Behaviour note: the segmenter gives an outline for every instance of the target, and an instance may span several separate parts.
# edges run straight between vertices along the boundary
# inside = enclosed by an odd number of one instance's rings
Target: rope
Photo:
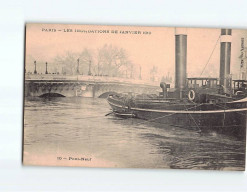
[[[210,60],[213,54],[216,47],[221,36],[220,34],[213,49],[208,60],[201,73],[200,76],[202,75]]]
[[[107,114],[104,115],[107,116],[113,114],[114,112],[113,111]]]
[[[144,121],[145,122],[137,123],[137,125],[146,123],[152,121],[163,118],[177,114],[178,113],[173,113],[159,117]],[[187,111],[191,109],[195,108],[202,105],[203,104],[199,104],[199,105],[188,108],[187,107]]]
[[[166,115],[163,116],[148,120],[145,121],[140,123],[137,123],[137,125],[142,124],[149,122],[154,121],[158,119],[164,118],[170,116],[177,114],[178,113],[174,113]],[[195,120],[189,112],[189,115],[192,119],[200,131],[201,131],[201,130]],[[191,109],[195,108],[202,105],[204,103],[200,104],[196,106],[195,106],[185,109],[187,111]],[[244,116],[246,115],[238,112],[237,113],[242,115]],[[219,107],[221,106],[217,105],[215,105]],[[225,110],[225,107],[221,107],[224,108]]]
[[[195,120],[189,112],[189,115],[194,122],[195,124],[201,133],[201,130]],[[187,111],[189,110],[187,109],[186,109]]]

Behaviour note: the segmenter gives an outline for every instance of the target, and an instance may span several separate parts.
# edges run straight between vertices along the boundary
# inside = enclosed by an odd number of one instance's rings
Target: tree
[[[157,67],[155,66],[153,66],[151,70],[150,68],[150,79],[153,81],[155,81],[155,78],[157,74]]]
[[[77,60],[77,56],[76,54],[69,51],[67,51],[64,56],[56,56],[56,59],[55,57],[54,61],[62,70],[62,74],[75,74],[76,72],[77,65],[76,67]]]
[[[93,52],[86,48],[84,48],[84,50],[80,53],[78,54],[78,58],[80,62],[79,71],[82,74],[86,74],[91,75],[96,73],[95,70],[94,66],[93,65]]]
[[[126,73],[131,66],[133,66],[132,62],[129,60],[126,51],[122,48],[112,47],[114,46],[105,44],[103,47],[98,49],[97,56],[97,66],[98,74],[101,75],[106,75],[116,77],[123,77],[124,75],[127,76],[127,73]]]
[[[62,74],[77,74],[100,75],[116,77],[120,77],[133,78],[135,73],[135,66],[128,57],[127,52],[122,48],[114,47],[110,45],[105,44],[105,45],[97,50],[96,54],[85,47],[80,53],[75,53],[68,51],[62,56],[57,56],[54,60],[53,64],[56,64],[56,69],[62,69]]]

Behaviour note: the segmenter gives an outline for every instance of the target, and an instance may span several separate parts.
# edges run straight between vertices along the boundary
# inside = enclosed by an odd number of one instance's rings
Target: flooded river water
[[[34,165],[71,166],[104,167],[148,168],[166,168],[189,169],[205,169],[228,170],[243,170],[245,163],[245,139],[237,139],[231,136],[214,133],[213,132],[204,134],[191,130],[182,129],[137,119],[122,119],[112,115],[105,116],[112,111],[105,99],[83,98],[75,97],[73,98],[54,98],[50,99],[34,98],[26,98],[25,104],[24,137],[24,164]]]

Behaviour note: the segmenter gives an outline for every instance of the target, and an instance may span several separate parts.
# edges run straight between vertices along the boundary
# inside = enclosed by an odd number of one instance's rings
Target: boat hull
[[[185,108],[181,110],[181,105],[172,105],[169,103],[165,103],[159,102],[153,103],[153,101],[142,101],[142,103],[137,103],[134,105],[126,105],[126,102],[117,99],[112,96],[110,96],[106,99],[112,108],[113,112],[118,113],[124,113],[129,116],[154,122],[161,123],[184,128],[189,129],[195,129],[201,131],[212,131],[223,132],[229,134],[242,136],[245,135],[246,125],[246,115],[247,105],[246,101],[239,101],[216,105],[214,104],[201,104],[199,107],[194,104],[187,104]]]

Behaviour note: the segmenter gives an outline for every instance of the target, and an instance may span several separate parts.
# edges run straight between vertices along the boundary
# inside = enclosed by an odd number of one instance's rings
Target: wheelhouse
[[[247,92],[247,80],[233,80],[233,89],[235,95],[237,92]]]
[[[200,77],[197,77],[193,78],[187,78],[187,87],[190,88],[202,88],[200,87],[207,88],[217,88],[218,84],[219,86],[219,82],[218,78],[210,78],[202,77],[204,78]]]

